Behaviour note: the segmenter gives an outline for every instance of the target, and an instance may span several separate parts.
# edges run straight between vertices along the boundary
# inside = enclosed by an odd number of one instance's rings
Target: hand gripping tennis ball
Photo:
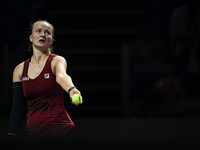
[[[82,101],[82,96],[79,94],[74,94],[72,98],[72,101],[76,104],[80,104]]]

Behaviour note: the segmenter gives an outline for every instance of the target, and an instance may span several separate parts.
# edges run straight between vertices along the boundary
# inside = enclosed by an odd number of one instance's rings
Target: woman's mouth
[[[43,39],[41,39],[38,41],[44,43],[46,41]]]

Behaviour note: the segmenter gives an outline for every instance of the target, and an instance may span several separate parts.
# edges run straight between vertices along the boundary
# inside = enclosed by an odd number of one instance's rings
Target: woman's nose
[[[41,32],[41,35],[44,36],[45,34],[45,32]]]

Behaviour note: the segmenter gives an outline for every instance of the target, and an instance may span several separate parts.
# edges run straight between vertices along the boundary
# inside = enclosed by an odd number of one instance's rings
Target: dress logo
[[[28,81],[29,79],[29,77],[22,77],[22,81]]]
[[[45,79],[51,78],[50,77],[49,73],[45,73],[44,76]]]

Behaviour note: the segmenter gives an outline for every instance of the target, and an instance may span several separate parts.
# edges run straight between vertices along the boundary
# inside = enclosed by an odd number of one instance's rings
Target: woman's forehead
[[[45,22],[39,21],[41,22],[36,22],[33,27],[33,29],[36,28],[45,28],[49,29],[53,31],[53,29],[52,25],[47,22]]]

